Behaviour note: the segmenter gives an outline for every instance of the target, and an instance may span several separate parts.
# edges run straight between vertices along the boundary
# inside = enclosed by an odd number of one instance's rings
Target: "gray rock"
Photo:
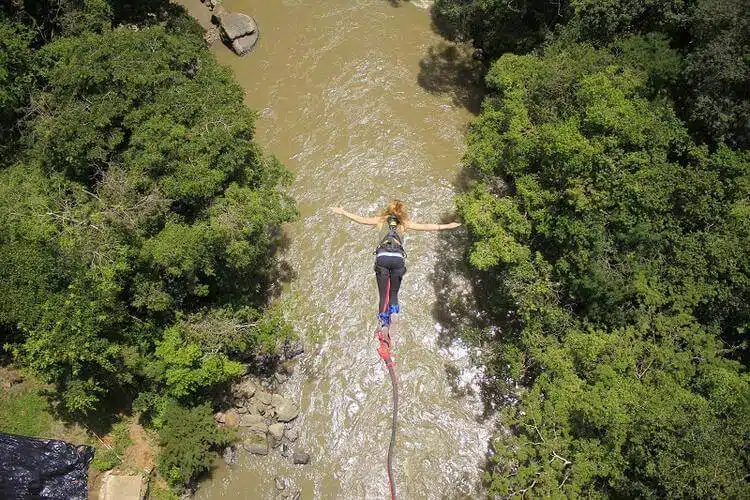
[[[251,425],[246,428],[248,432],[262,434],[260,433],[265,434],[268,432],[268,425],[263,422],[259,422],[261,423],[256,423]]]
[[[239,422],[239,415],[234,409],[228,411],[224,413],[225,422],[226,427],[236,427]]]
[[[287,378],[284,374],[280,373],[276,373],[274,376],[275,380],[276,378],[277,383],[282,384],[287,380]]]
[[[224,450],[223,454],[223,458],[226,464],[229,465],[236,463],[236,449],[232,446],[227,446]]]
[[[282,348],[285,359],[292,359],[304,353],[304,343],[300,340],[297,340],[286,343]]]
[[[233,393],[238,396],[244,397],[245,399],[249,399],[253,397],[257,390],[257,386],[255,382],[252,378],[248,377],[244,377],[240,383],[233,387]]]
[[[253,399],[257,402],[259,402],[267,406],[272,404],[272,400],[273,396],[270,394],[264,391],[258,391]]]
[[[225,423],[226,419],[225,418],[225,414],[222,412],[218,412],[214,414],[214,421],[216,421],[218,423]]]
[[[274,406],[278,420],[282,422],[288,422],[296,418],[299,413],[299,409],[296,403],[288,399],[275,395],[274,402]]]
[[[281,455],[286,458],[290,457],[292,454],[292,449],[288,444],[284,443],[281,447]]]
[[[296,464],[308,464],[310,460],[310,455],[307,453],[299,452],[295,452],[293,455],[293,463]]]
[[[223,6],[219,5],[217,5],[212,9],[212,13],[211,22],[217,25],[218,25],[222,22],[221,21],[220,17],[225,14],[226,14],[226,10]]]
[[[285,480],[279,477],[275,477],[277,478],[274,478],[275,486],[278,490],[283,490],[286,488],[286,484]]]
[[[245,407],[247,411],[247,413],[255,415],[260,415],[260,412],[258,406],[252,401],[247,403]]]
[[[252,434],[246,438],[243,442],[243,448],[247,451],[254,454],[261,455],[267,455],[269,451],[268,442],[265,435],[257,434]]]
[[[284,425],[281,423],[276,423],[268,426],[268,432],[273,436],[275,440],[280,441],[284,434]]]
[[[268,442],[270,448],[276,448],[280,446],[281,442],[282,441],[277,440],[269,433],[268,432],[267,437]]]
[[[257,32],[257,25],[252,17],[245,14],[226,12],[220,16],[220,24],[223,34],[228,41],[233,41],[237,39]]]
[[[239,37],[232,40],[232,51],[239,56],[243,56],[250,53],[255,47],[255,44],[258,43],[258,33],[257,31],[248,35]]]
[[[292,428],[285,430],[285,435],[287,439],[291,442],[297,441],[298,437],[298,431],[295,429],[290,429]]]
[[[240,407],[236,407],[235,410],[239,415],[247,414],[248,412],[247,408],[244,406],[238,406]]]
[[[238,424],[241,427],[249,427],[260,423],[264,423],[264,419],[262,416],[253,414],[245,414],[240,416]]]

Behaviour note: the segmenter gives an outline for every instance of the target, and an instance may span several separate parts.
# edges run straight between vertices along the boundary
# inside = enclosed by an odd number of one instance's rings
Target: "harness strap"
[[[404,258],[404,253],[387,251],[379,252],[376,249],[375,255],[379,257],[382,256],[390,256]]]

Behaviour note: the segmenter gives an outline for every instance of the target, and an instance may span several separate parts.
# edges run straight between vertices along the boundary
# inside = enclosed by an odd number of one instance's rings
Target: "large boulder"
[[[274,407],[277,419],[281,422],[288,422],[296,418],[299,413],[299,408],[296,403],[288,399],[282,397],[278,395],[273,395],[272,406]]]
[[[254,33],[234,39],[231,45],[233,50],[236,54],[241,56],[245,55],[251,51],[254,47],[258,41],[259,35],[256,30]]]
[[[240,416],[239,421],[239,427],[249,427],[260,423],[264,423],[264,417],[260,415],[249,414],[245,414]]]
[[[237,412],[232,409],[224,413],[224,424],[228,427],[236,427],[239,422],[239,416]]]
[[[237,13],[225,12],[219,16],[222,33],[227,40],[231,41],[244,36],[257,32],[257,25],[252,17],[241,13]]]
[[[273,437],[276,441],[280,441],[284,434],[284,424],[280,423],[276,423],[268,426],[268,431]]]
[[[240,383],[239,383],[232,387],[232,392],[236,399],[242,399],[247,400],[253,397],[256,392],[257,388],[255,381],[248,377],[242,379]]]
[[[250,52],[256,44],[259,38],[259,33],[257,25],[253,18],[245,14],[225,12],[217,16],[219,21],[222,38],[231,45],[233,51],[239,55],[244,55]]]
[[[256,401],[265,405],[271,405],[273,401],[273,397],[271,394],[264,391],[258,391],[255,395],[255,399]]]
[[[261,455],[267,455],[269,451],[268,441],[265,435],[257,434],[252,434],[246,438],[243,442],[243,448],[247,451],[254,454]]]

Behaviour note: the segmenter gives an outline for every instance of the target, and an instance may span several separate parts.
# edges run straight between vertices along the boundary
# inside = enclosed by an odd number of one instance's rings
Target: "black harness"
[[[406,253],[403,247],[403,241],[397,231],[398,223],[398,219],[393,215],[387,217],[388,231],[378,245],[375,251],[375,255],[379,255],[386,252],[391,253],[397,253],[406,258]]]

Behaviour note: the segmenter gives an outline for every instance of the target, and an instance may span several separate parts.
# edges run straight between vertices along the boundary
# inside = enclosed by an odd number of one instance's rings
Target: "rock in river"
[[[247,451],[254,454],[261,455],[267,455],[269,451],[268,443],[267,439],[265,435],[257,434],[253,434],[244,439],[243,448]]]
[[[236,461],[236,451],[234,447],[232,446],[227,446],[224,451],[223,454],[223,458],[226,464],[228,465],[232,465],[237,462]]]
[[[244,427],[249,427],[253,426],[257,424],[264,423],[264,417],[257,415],[249,414],[245,414],[240,416],[239,421],[239,426]]]
[[[259,33],[257,25],[254,19],[246,14],[225,12],[217,16],[220,24],[222,36],[224,40],[231,44],[233,50],[239,55],[244,55],[251,51],[258,41]]]
[[[288,399],[282,397],[278,395],[273,396],[272,404],[275,409],[278,421],[283,422],[289,422],[297,417],[299,413],[299,409],[296,403]]]
[[[310,455],[307,453],[297,452],[293,454],[293,463],[296,464],[308,464],[310,460]]]
[[[282,439],[284,432],[284,425],[281,423],[276,423],[268,426],[268,431],[273,437],[276,441],[280,441]]]
[[[221,24],[222,32],[228,40],[234,40],[240,37],[251,34],[257,31],[257,25],[252,17],[244,14],[226,12],[221,14],[219,19]]]

